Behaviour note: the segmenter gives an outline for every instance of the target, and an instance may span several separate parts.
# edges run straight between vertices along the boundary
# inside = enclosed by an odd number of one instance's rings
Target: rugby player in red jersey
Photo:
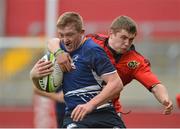
[[[118,73],[122,80],[125,87],[128,83],[129,83],[134,79],[138,81],[155,96],[155,97],[164,107],[164,109],[163,114],[167,114],[165,115],[171,114],[173,107],[172,101],[170,99],[168,95],[167,89],[165,87],[159,80],[157,77],[151,70],[150,62],[142,55],[136,51],[134,46],[133,43],[134,40],[137,35],[137,26],[134,20],[129,17],[125,16],[119,16],[113,21],[110,27],[108,37],[107,35],[99,34],[90,34],[85,37],[91,38],[104,49],[112,63],[116,68],[118,72]],[[58,52],[60,40],[55,38],[48,41],[48,49],[56,55],[60,66],[63,71],[67,72],[71,70],[72,69],[71,62],[71,57],[65,52]],[[117,99],[114,99],[114,105],[118,113],[121,112],[121,106],[119,102],[119,98],[115,98]]]

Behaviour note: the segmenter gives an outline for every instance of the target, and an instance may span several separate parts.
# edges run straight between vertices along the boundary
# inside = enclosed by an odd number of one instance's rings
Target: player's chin
[[[123,54],[127,52],[127,50],[125,49],[123,50],[121,50],[121,54]]]
[[[66,51],[70,52],[74,51],[74,48],[70,45],[65,45],[65,47]]]

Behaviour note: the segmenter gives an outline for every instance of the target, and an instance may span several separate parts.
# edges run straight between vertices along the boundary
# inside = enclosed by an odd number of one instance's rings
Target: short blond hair
[[[75,12],[66,12],[61,15],[59,17],[57,21],[56,27],[60,28],[64,28],[66,26],[70,24],[74,24],[75,27],[78,32],[80,32],[83,28],[83,20],[82,16],[79,16],[81,15]]]
[[[110,27],[110,28],[113,32],[114,33],[118,32],[123,29],[127,31],[129,33],[133,34],[137,34],[137,25],[135,21],[129,17],[127,16],[120,16],[116,18],[115,18],[112,23]]]

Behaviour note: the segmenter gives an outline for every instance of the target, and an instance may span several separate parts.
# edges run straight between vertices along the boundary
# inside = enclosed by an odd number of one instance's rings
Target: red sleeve
[[[117,113],[120,113],[122,111],[122,107],[120,102],[119,101],[119,97],[118,97],[114,99],[113,100],[113,105]]]
[[[151,91],[151,89],[152,89],[154,85],[159,84],[160,82],[157,77],[151,70],[149,61],[145,59],[144,58],[142,62],[141,60],[141,63],[138,68],[134,74],[134,78],[141,83],[143,84],[141,85],[144,85],[147,89]]]

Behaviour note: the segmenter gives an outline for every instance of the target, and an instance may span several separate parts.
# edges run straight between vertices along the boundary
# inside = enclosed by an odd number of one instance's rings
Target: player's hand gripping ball
[[[55,92],[58,88],[59,87],[62,85],[63,76],[63,72],[62,71],[57,63],[56,59],[54,55],[55,54],[53,54],[49,52],[48,52],[41,58],[46,61],[51,61],[53,64],[53,73],[40,79],[39,80],[39,85],[41,90],[48,92]]]

